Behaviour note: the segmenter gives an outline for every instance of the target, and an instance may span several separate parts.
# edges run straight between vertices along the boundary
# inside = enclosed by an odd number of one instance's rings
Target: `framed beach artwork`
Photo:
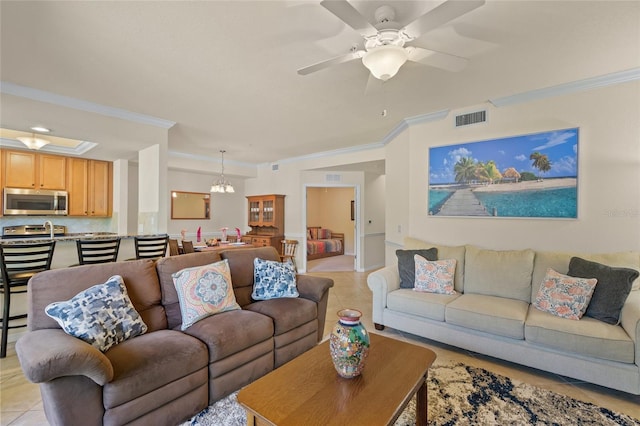
[[[578,128],[565,129],[440,147],[430,147],[429,154],[428,215],[441,216],[536,218],[556,218],[573,219],[577,218],[578,148]]]

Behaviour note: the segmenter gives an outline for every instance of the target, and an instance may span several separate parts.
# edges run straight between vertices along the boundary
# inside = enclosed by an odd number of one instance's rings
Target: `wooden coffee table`
[[[238,395],[238,402],[247,410],[247,424],[251,426],[266,425],[291,426],[308,425],[392,425],[407,405],[413,395],[417,395],[417,414],[416,425],[427,425],[427,392],[426,381],[429,368],[436,357],[433,351],[419,346],[370,333],[371,345],[363,372],[359,377],[348,379],[340,377],[335,370],[330,356],[328,340],[322,343],[242,389]]]

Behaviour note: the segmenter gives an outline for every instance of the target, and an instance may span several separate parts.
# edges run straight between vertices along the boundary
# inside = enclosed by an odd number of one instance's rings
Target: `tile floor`
[[[334,288],[330,291],[327,318],[325,326],[325,336],[330,332],[336,320],[335,313],[339,310],[348,307],[359,309],[363,312],[363,323],[368,330],[429,347],[437,353],[437,362],[459,361],[471,365],[484,368],[503,375],[588,402],[594,403],[616,411],[640,418],[640,397],[529,368],[451,347],[388,328],[381,332],[375,331],[371,317],[372,304],[370,292],[366,284],[367,273],[347,272],[324,272],[311,274],[333,278],[335,283]],[[47,425],[39,392],[38,386],[27,381],[22,374],[12,343],[9,349],[7,358],[0,360],[0,425]]]

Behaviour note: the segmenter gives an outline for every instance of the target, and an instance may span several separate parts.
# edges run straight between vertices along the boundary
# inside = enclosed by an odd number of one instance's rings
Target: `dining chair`
[[[3,297],[3,307],[0,358],[6,358],[8,330],[26,326],[26,324],[10,325],[10,321],[26,318],[27,314],[10,315],[11,294],[26,293],[29,279],[37,273],[50,269],[54,252],[56,241],[47,241],[47,242],[28,244],[14,244],[0,243],[0,265],[2,280],[2,287],[0,292]]]
[[[78,256],[79,264],[82,265],[102,263],[116,262],[119,250],[120,242],[120,237],[116,237],[114,238],[109,238],[86,240],[76,240],[76,245]]]
[[[282,253],[280,257],[281,262],[284,262],[290,259],[294,266],[294,268],[297,272],[297,268],[295,260],[296,249],[299,241],[295,240],[286,239],[281,241],[282,247]]]
[[[192,241],[183,240],[182,243],[183,251],[185,254],[190,253],[194,253],[195,251]]]
[[[166,256],[169,236],[165,234],[164,235],[148,236],[138,236],[134,237],[136,255],[136,259],[154,259]]]
[[[169,255],[171,256],[175,256],[180,254],[179,244],[177,239],[169,239],[168,243],[169,247]]]

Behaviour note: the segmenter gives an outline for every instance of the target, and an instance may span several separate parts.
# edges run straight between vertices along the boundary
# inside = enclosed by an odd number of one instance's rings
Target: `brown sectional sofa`
[[[190,417],[215,401],[253,381],[311,348],[322,338],[329,290],[334,281],[326,278],[297,275],[297,286],[301,297],[258,301],[251,300],[253,281],[253,259],[280,260],[277,251],[270,247],[215,251],[163,258],[157,261],[146,260],[112,263],[46,271],[35,276],[29,283],[29,332],[18,340],[16,348],[23,371],[29,380],[39,384],[48,421],[53,425],[173,425]],[[81,340],[68,335],[43,310],[49,303],[69,299],[78,293],[117,274],[122,276],[133,304],[148,327],[147,333],[120,343],[103,353]],[[228,259],[236,299],[242,310],[229,311],[208,317],[180,332],[181,317],[177,294],[170,274],[185,268],[212,263],[221,259]]]

